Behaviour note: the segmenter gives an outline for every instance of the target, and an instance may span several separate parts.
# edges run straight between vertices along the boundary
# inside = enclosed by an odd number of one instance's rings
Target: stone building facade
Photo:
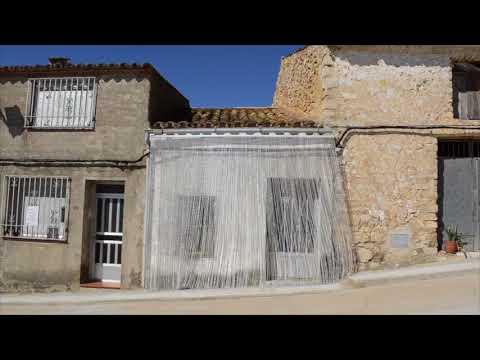
[[[0,182],[3,191],[2,216],[2,235],[0,239],[0,291],[47,290],[79,289],[80,282],[88,282],[92,276],[92,239],[96,238],[95,219],[97,190],[100,185],[123,186],[123,249],[117,253],[121,267],[121,288],[133,288],[142,286],[143,238],[143,228],[146,156],[145,131],[154,120],[171,119],[189,108],[189,102],[149,64],[75,65],[53,60],[49,65],[0,68]],[[86,129],[72,127],[26,126],[30,107],[27,98],[32,85],[43,87],[57,79],[67,79],[62,88],[52,89],[52,96],[76,92],[76,78],[95,78],[94,99],[94,125]],[[37,178],[41,185],[50,176],[68,178],[69,186],[68,221],[65,227],[65,235],[56,240],[31,237],[8,231],[8,221],[25,224],[28,212],[17,210],[24,206],[26,197],[18,204],[28,185],[33,187]],[[18,178],[24,189],[15,193]],[[12,214],[5,214],[5,203]],[[45,203],[53,201],[51,195],[46,201],[38,198]],[[36,213],[36,221],[43,216]],[[13,180],[6,185],[7,177]],[[120,200],[114,204],[120,207]]]
[[[462,209],[472,213],[471,226],[466,230],[476,233],[471,249],[480,251],[480,208],[471,201],[479,203],[480,162],[480,103],[480,84],[477,67],[480,62],[480,46],[308,46],[282,59],[272,106],[264,108],[191,109],[188,101],[150,65],[71,65],[63,59],[53,59],[50,65],[0,68],[0,223],[0,291],[79,289],[80,284],[92,280],[92,269],[96,271],[97,257],[119,257],[121,265],[119,279],[122,288],[144,287],[144,263],[145,183],[149,156],[146,132],[199,128],[283,128],[327,128],[334,131],[337,151],[341,164],[357,269],[361,270],[410,264],[434,260],[440,247],[445,226],[461,218]],[[39,100],[51,86],[45,79],[74,78],[95,78],[94,90],[85,90],[95,99],[93,125],[87,128],[31,126],[33,103],[38,111]],[[21,226],[40,219],[33,205],[29,207],[30,195],[19,202],[20,191],[25,192],[27,181],[40,177],[68,179],[69,186],[68,213],[63,236],[59,238],[55,231],[43,234],[48,240],[26,238],[11,229],[23,218]],[[120,197],[123,202],[122,250],[100,250],[91,240],[108,242],[119,233],[98,231],[114,213],[112,205],[118,206],[116,216],[120,213]],[[65,97],[79,87],[77,80],[68,80],[57,89]],[[104,190],[121,189],[109,200],[110,214],[104,218],[97,214],[105,214]],[[468,149],[453,156],[439,155],[455,139],[457,148]],[[452,180],[453,191],[445,195],[445,183]],[[471,187],[463,184],[465,173]]]
[[[455,112],[460,97],[453,77],[455,64],[462,63],[476,64],[480,59],[480,46],[308,46],[282,59],[272,106],[285,107],[300,112],[318,125],[335,129],[342,161],[355,248],[360,269],[372,269],[381,266],[427,261],[436,256],[445,226],[440,219],[439,176],[437,149],[439,141],[458,139],[476,140],[480,134],[480,118],[461,119]],[[409,245],[396,248],[392,242],[396,234],[405,234]],[[476,87],[469,94],[479,94]]]

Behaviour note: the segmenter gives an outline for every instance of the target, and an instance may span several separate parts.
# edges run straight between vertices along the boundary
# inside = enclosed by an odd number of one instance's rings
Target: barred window
[[[268,178],[267,207],[267,246],[270,252],[311,253],[314,251],[314,246],[317,230],[315,224],[315,202],[318,201],[318,180],[314,179],[298,179]]]
[[[96,80],[92,77],[73,77],[69,78],[46,78],[30,79],[27,100],[26,119],[24,126],[34,128],[61,128],[84,129],[93,128],[94,124],[96,92]]]
[[[68,208],[70,188],[70,182],[68,178],[64,177],[40,177],[18,176],[5,176],[2,189],[2,206],[3,212],[1,220],[2,233],[4,237],[62,241],[66,240],[66,236],[68,220]]]
[[[215,237],[215,197],[202,195],[188,196],[181,195],[177,197],[177,238],[176,251],[177,255],[188,257],[193,257],[210,258],[214,257]]]

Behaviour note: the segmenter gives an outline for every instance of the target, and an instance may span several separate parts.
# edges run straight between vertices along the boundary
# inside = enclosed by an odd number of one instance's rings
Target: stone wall
[[[282,59],[280,70],[277,80],[273,103],[274,107],[288,108],[288,109],[306,114],[312,115],[312,119],[315,120],[315,115],[320,114],[324,103],[324,98],[323,77],[325,76],[327,67],[329,50],[324,46],[310,46],[292,55]]]
[[[272,106],[291,108],[303,113],[312,119],[329,126],[389,125],[452,124],[472,124],[472,122],[458,120],[453,118],[452,61],[480,61],[480,46],[309,46],[282,59]],[[480,121],[474,123],[479,126]]]
[[[480,126],[480,121],[454,119],[453,110],[452,61],[480,61],[480,46],[373,46],[332,45],[328,46],[309,46],[283,59],[274,100],[275,106],[290,106],[336,131],[337,139],[342,138],[339,148],[341,153],[356,255],[361,269],[375,268],[386,265],[404,264],[432,260],[437,250],[437,192],[437,138],[480,138],[479,129],[409,129],[397,130],[388,127],[401,125],[412,126]],[[390,243],[391,235],[397,232],[409,234],[411,240],[407,249],[393,248]],[[387,127],[382,129],[350,131],[343,137],[344,132],[351,126],[363,127],[374,126]]]
[[[382,264],[393,264],[418,261],[420,256],[437,254],[437,142],[436,137],[405,134],[379,134],[377,135],[355,135],[348,142],[343,152],[343,157],[346,191],[352,225],[353,237],[360,268],[374,268]],[[411,239],[408,248],[396,249],[390,245],[390,235],[396,231],[410,233]]]
[[[452,73],[450,65],[450,60],[447,56],[423,54],[419,55],[339,51],[334,53],[335,85],[332,89],[336,102],[335,115],[330,124],[341,125],[353,125],[424,124],[437,122],[441,119],[453,119],[452,96]]]

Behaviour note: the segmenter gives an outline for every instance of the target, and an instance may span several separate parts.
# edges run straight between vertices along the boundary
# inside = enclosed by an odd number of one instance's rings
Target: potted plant
[[[446,230],[447,235],[449,239],[445,241],[445,252],[453,254],[458,253],[459,249],[463,249],[464,245],[468,242],[464,240],[469,237],[471,237],[474,235],[469,235],[462,233],[458,231],[458,226],[452,227],[453,226],[448,226]]]

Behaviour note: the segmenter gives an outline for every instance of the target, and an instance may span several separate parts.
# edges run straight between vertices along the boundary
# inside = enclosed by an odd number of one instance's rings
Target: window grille
[[[459,141],[450,140],[446,141],[438,141],[438,157],[443,158],[463,158],[480,157],[480,141]]]
[[[31,128],[87,129],[94,128],[96,95],[96,80],[92,77],[74,77],[72,78],[48,78],[30,79],[27,100],[25,126]]]
[[[201,195],[189,196],[181,195],[177,197],[177,209],[178,213],[177,220],[178,237],[177,246],[177,255],[191,257],[214,258],[215,222],[215,197]]]
[[[97,193],[97,229],[96,231],[97,235],[118,236],[122,236],[123,232],[123,218],[124,196],[123,194],[106,193]]]
[[[70,181],[67,177],[5,176],[2,191],[2,205],[3,213],[1,219],[2,233],[4,237],[32,239],[66,241],[68,218],[68,209],[70,190]]]
[[[316,234],[315,217],[315,203],[318,199],[318,181],[314,179],[293,179],[269,178],[268,181],[269,186],[267,200],[267,243],[270,252],[301,253],[313,253]]]
[[[445,158],[461,158],[470,157],[469,142],[465,141],[438,141],[438,156]]]

